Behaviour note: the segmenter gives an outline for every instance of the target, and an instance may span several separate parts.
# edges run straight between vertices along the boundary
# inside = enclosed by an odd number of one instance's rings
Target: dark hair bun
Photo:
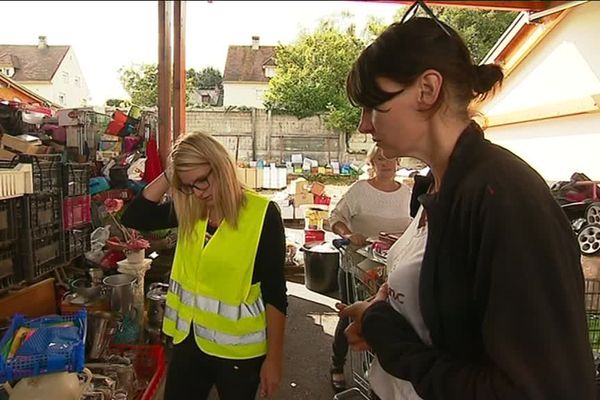
[[[495,64],[486,64],[474,66],[474,80],[473,89],[477,96],[484,95],[491,91],[497,84],[501,84],[504,77],[504,74],[501,67]]]

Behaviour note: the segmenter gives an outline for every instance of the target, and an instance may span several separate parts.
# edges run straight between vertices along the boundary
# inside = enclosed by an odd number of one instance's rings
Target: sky
[[[158,54],[158,1],[90,1],[62,2],[2,1],[2,29],[0,33],[0,44],[37,44],[39,35],[45,35],[49,45],[72,45],[91,93],[91,104],[102,105],[107,98],[128,98],[119,81],[119,68],[136,63],[156,63]],[[251,36],[258,35],[262,46],[292,43],[302,30],[312,30],[321,18],[336,15],[345,10],[352,14],[360,32],[371,15],[389,24],[399,5],[385,2],[364,1],[187,1],[186,67],[198,69],[208,66],[214,67],[223,72],[228,45],[251,45]]]

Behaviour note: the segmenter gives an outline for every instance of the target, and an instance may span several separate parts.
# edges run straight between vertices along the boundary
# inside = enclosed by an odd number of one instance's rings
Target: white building
[[[48,46],[45,36],[40,36],[38,45],[0,45],[0,71],[28,89],[64,107],[77,107],[86,106],[90,99],[90,93],[76,56],[71,46]]]
[[[259,36],[252,36],[252,46],[241,46],[235,45],[229,46],[226,63],[224,69],[223,90],[224,94],[223,103],[224,107],[233,106],[241,106],[259,108],[264,109],[264,95],[268,88],[269,79],[275,75],[275,63],[274,58],[276,46],[259,46]]]
[[[548,181],[568,180],[573,172],[581,172],[596,180],[600,180],[600,87],[600,54],[598,43],[600,36],[600,2],[586,2],[576,1],[536,14],[521,14],[488,55],[483,63],[498,62],[504,66],[506,75],[503,86],[498,94],[482,105],[481,110],[485,116],[487,138],[511,150],[529,163]]]

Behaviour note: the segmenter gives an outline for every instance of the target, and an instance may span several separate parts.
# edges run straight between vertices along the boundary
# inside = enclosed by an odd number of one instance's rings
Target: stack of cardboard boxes
[[[240,181],[244,184],[249,188],[253,190],[257,190],[263,188],[263,174],[262,170],[255,167],[238,167],[238,173]]]
[[[323,220],[327,219],[329,214],[328,210],[331,199],[325,192],[325,185],[318,182],[296,181],[295,192],[293,196],[293,201],[295,209],[295,216],[302,216],[305,220],[305,243],[321,242],[324,241],[325,235],[323,228]]]

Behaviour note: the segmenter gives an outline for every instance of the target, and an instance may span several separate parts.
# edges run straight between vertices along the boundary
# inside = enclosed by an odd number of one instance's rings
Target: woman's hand
[[[348,326],[345,331],[348,343],[354,351],[368,350],[369,346],[362,335],[362,320],[364,313],[371,304],[379,301],[383,301],[387,300],[389,288],[387,283],[384,283],[373,298],[367,301],[360,301],[348,306],[341,304],[335,305],[340,309],[339,316],[342,317],[349,317],[352,322]]]
[[[344,238],[347,239],[354,245],[361,247],[365,246],[368,242],[367,241],[367,237],[360,233],[352,233],[350,234],[344,235]]]
[[[282,368],[281,361],[272,360],[266,357],[261,367],[260,376],[261,381],[260,388],[260,393],[261,397],[268,398],[272,397],[278,388],[281,380]]]

